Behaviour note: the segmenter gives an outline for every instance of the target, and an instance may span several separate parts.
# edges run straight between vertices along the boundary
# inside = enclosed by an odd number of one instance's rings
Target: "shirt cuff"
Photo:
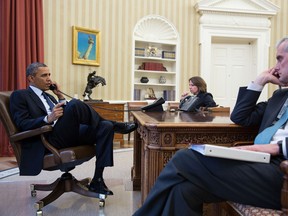
[[[66,106],[67,104],[67,100],[65,98],[60,100],[59,98],[59,103],[64,103],[63,106]]]
[[[48,123],[48,115],[46,115],[43,120],[44,122]]]
[[[261,92],[263,90],[264,86],[257,84],[253,82],[252,82],[248,85],[247,89],[250,90]]]
[[[282,144],[282,149],[283,155],[286,159],[287,157],[287,144],[286,139],[287,138],[283,139]]]

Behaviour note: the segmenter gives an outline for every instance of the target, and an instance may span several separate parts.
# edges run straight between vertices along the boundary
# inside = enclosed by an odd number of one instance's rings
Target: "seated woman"
[[[193,95],[192,97],[197,97],[197,100],[194,100],[193,108],[197,110],[203,107],[205,108],[210,107],[215,107],[217,106],[214,100],[213,101],[213,96],[212,94],[207,92],[207,85],[205,81],[200,77],[198,76],[194,76],[189,79],[189,87],[190,93],[194,94]],[[188,99],[189,97],[191,102],[191,95],[190,96],[189,92],[186,92],[181,95],[181,96],[179,108],[181,109],[181,106],[183,109],[183,105],[188,102]],[[190,111],[192,110],[188,110],[186,111]]]

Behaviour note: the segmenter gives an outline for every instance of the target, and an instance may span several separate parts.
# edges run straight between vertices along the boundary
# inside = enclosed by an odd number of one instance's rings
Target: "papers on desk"
[[[216,157],[229,159],[238,160],[248,161],[252,162],[256,162],[269,163],[270,161],[270,154],[266,153],[252,151],[240,149],[226,147],[213,145],[205,144],[200,145],[198,144],[191,144],[188,149],[191,149],[200,153],[206,156]]]

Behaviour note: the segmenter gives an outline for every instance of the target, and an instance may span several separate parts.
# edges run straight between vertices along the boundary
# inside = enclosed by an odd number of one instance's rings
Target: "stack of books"
[[[146,70],[161,71],[167,71],[167,70],[163,65],[162,63],[150,62],[143,62],[142,65],[140,65],[138,69],[141,70]]]
[[[141,90],[139,89],[134,89],[134,100],[140,100],[141,94]]]
[[[176,56],[174,51],[162,51],[162,58],[169,59],[175,59]]]
[[[139,56],[144,57],[145,55],[145,49],[143,48],[135,48],[135,56]]]
[[[175,90],[164,90],[163,93],[163,97],[165,101],[175,101]]]

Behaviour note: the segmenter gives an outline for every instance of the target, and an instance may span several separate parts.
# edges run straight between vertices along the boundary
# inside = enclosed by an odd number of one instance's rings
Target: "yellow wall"
[[[198,21],[199,16],[195,11],[194,6],[198,0],[84,0],[43,0],[44,4],[45,62],[50,67],[52,74],[52,79],[56,80],[62,87],[63,91],[71,95],[78,94],[81,98],[86,84],[86,80],[89,70],[96,70],[98,75],[103,76],[106,80],[107,86],[94,88],[92,96],[95,100],[101,98],[105,100],[131,100],[132,58],[132,39],[133,29],[136,23],[143,17],[147,15],[154,14],[160,15],[166,17],[178,30],[180,37],[180,80],[184,80],[180,87],[180,93],[187,89],[187,81],[191,76],[199,74]],[[77,65],[72,65],[72,26],[76,26],[99,30],[101,34],[100,67]],[[278,0],[270,0],[281,8],[278,15],[271,20],[272,24],[271,51],[269,63],[272,66],[275,62],[275,57],[274,46],[275,42],[283,36],[288,35],[287,22],[288,1]]]

